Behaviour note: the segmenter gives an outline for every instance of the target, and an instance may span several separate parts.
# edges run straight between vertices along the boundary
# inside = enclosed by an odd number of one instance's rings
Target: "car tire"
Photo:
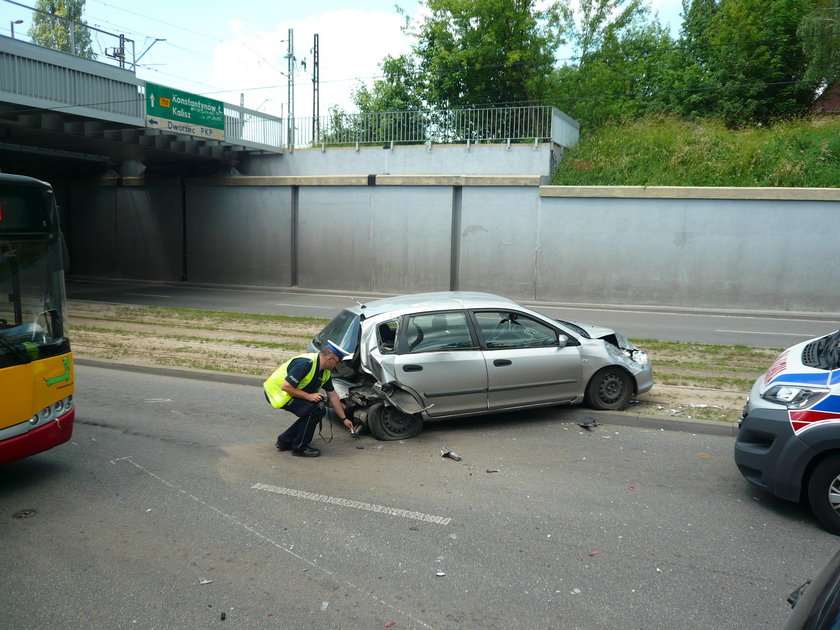
[[[394,407],[380,402],[373,405],[369,408],[367,418],[368,427],[372,435],[378,440],[389,441],[411,438],[416,436],[421,432],[423,424],[422,419],[419,414],[407,414]]]
[[[808,481],[808,497],[812,510],[824,527],[832,533],[840,535],[840,454],[834,454],[821,461],[814,469]]]
[[[630,375],[622,369],[615,367],[609,367],[601,370],[592,377],[587,386],[585,394],[585,401],[588,406],[594,409],[605,410],[616,410],[623,409],[628,405],[633,392],[633,388]]]

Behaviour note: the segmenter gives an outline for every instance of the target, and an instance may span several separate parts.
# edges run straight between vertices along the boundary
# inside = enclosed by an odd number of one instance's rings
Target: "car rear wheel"
[[[608,367],[596,373],[588,383],[585,395],[585,402],[590,408],[605,410],[615,410],[622,409],[628,405],[633,392],[631,378],[625,371],[616,367]]]
[[[817,465],[810,477],[808,484],[808,496],[811,507],[818,519],[826,529],[835,534],[840,534],[840,454],[835,454],[825,459]]]
[[[380,402],[370,407],[367,418],[368,426],[372,435],[377,439],[387,441],[411,438],[419,434],[422,429],[422,419],[419,414],[407,414],[392,406],[388,406]]]

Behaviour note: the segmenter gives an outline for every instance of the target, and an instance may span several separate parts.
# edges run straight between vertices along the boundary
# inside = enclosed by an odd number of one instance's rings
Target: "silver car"
[[[451,418],[561,404],[585,403],[596,409],[622,409],[634,395],[648,391],[653,385],[652,368],[645,353],[635,348],[627,339],[607,328],[552,319],[506,298],[480,292],[442,292],[399,296],[362,303],[341,311],[313,340],[309,348],[318,350],[331,339],[353,355],[333,373],[335,387],[354,423],[366,425],[374,437],[385,441],[413,437],[421,431],[424,420]]]

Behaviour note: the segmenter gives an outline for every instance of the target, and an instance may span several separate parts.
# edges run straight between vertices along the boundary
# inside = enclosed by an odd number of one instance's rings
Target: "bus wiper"
[[[27,353],[19,347],[14,345],[1,337],[0,338],[0,347],[5,348],[9,351],[14,355],[21,359],[23,363],[29,363],[33,360],[28,353]]]

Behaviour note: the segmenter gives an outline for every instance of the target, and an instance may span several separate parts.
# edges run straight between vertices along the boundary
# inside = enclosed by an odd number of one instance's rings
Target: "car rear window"
[[[358,347],[360,332],[360,321],[359,316],[345,309],[334,318],[314,337],[313,342],[316,348],[320,350],[327,341],[332,341],[348,351],[351,355],[355,353]]]

